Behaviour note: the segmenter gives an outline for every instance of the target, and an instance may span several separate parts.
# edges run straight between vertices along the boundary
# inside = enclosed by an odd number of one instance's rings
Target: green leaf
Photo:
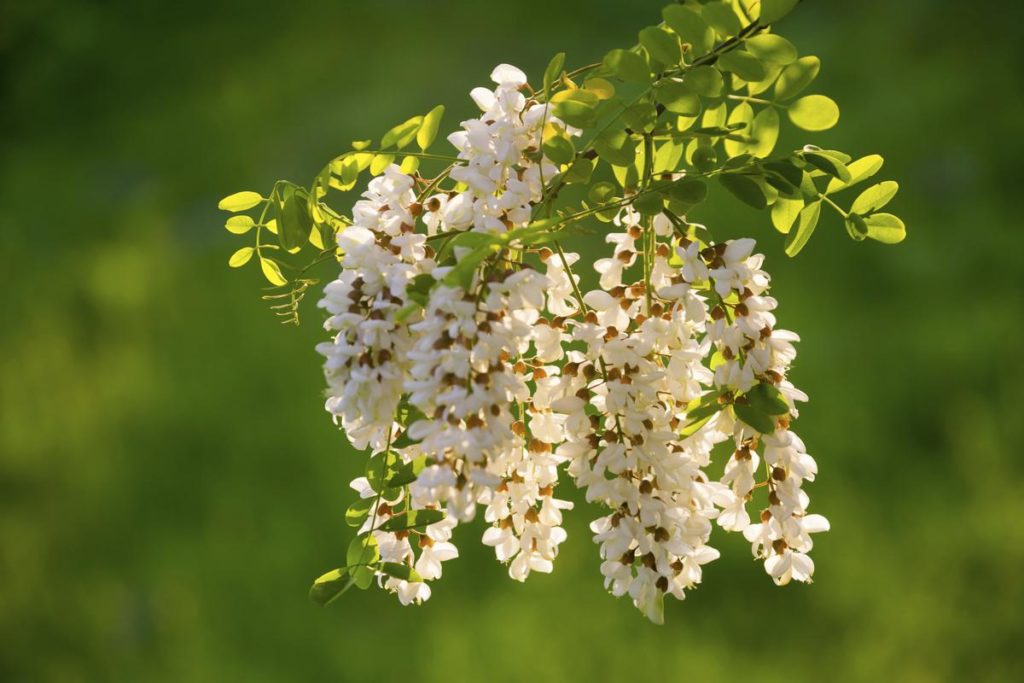
[[[691,45],[693,53],[699,56],[708,53],[714,43],[714,32],[708,24],[697,12],[678,4],[665,6],[661,13],[666,23],[682,40]]]
[[[614,97],[616,91],[613,83],[605,78],[597,77],[592,77],[583,82],[583,88],[597,96],[598,100],[608,100]]]
[[[480,264],[487,258],[500,252],[502,247],[498,244],[491,243],[478,247],[460,258],[453,269],[446,274],[442,281],[447,286],[460,287],[465,290],[469,289],[472,284],[474,275]]]
[[[308,193],[304,189],[289,185],[284,185],[278,193],[274,207],[278,226],[278,236],[280,244],[286,251],[290,251],[305,244],[313,225],[308,205]]]
[[[254,247],[243,247],[234,252],[229,259],[228,265],[232,268],[238,268],[243,266],[250,261],[255,251]]]
[[[255,221],[250,216],[244,215],[237,215],[229,218],[226,222],[225,226],[228,231],[234,234],[244,234],[250,230],[255,225]]]
[[[884,160],[881,156],[876,154],[863,157],[849,164],[848,169],[851,176],[849,181],[843,181],[837,178],[833,178],[829,183],[826,190],[826,194],[830,194],[841,190],[863,181],[875,175],[883,166]]]
[[[652,58],[670,66],[679,64],[681,57],[680,47],[677,36],[657,26],[651,26],[640,30],[639,37],[640,43]]]
[[[373,504],[373,499],[367,498],[357,500],[348,507],[345,514],[345,521],[348,526],[356,528],[360,527],[368,517],[370,509]]]
[[[685,83],[696,93],[703,96],[714,98],[722,96],[724,85],[724,80],[720,71],[712,66],[699,66],[691,69],[685,74]]]
[[[673,204],[677,213],[685,214],[692,208],[706,199],[707,193],[707,187],[703,180],[684,178],[674,182],[666,188],[661,191]]]
[[[837,124],[840,115],[838,105],[831,99],[822,95],[810,95],[801,98],[790,105],[788,111],[788,115],[793,124],[805,130],[814,132],[828,130]]]
[[[795,257],[805,246],[813,233],[820,217],[821,207],[821,199],[808,205],[800,212],[796,228],[788,233],[784,249],[786,254],[791,257]]]
[[[593,125],[596,108],[600,101],[598,95],[591,91],[582,89],[575,90],[562,90],[552,96],[551,101],[554,115],[563,121],[570,125],[583,128]]]
[[[733,50],[720,56],[717,63],[720,68],[733,73],[744,81],[751,82],[758,82],[766,77],[765,67],[759,59],[749,52],[741,50]]]
[[[550,60],[543,74],[543,89],[547,99],[550,99],[550,92],[552,87],[559,79],[563,71],[566,56],[564,52],[559,52]]]
[[[867,236],[868,230],[865,218],[859,215],[851,213],[844,217],[844,226],[852,240],[863,241]]]
[[[749,405],[760,412],[773,416],[789,414],[789,407],[782,395],[775,385],[769,383],[761,382],[748,391],[746,395]]]
[[[772,161],[764,162],[764,168],[770,172],[769,177],[773,175],[777,176],[789,186],[792,191],[797,191],[801,187],[805,173],[803,169],[795,164],[793,160],[789,158]],[[779,187],[777,183],[772,186]]]
[[[633,202],[633,206],[642,216],[654,216],[660,213],[663,209],[663,200],[660,194],[653,192],[649,192],[637,195]]]
[[[864,190],[854,201],[851,207],[850,211],[857,214],[866,215],[879,210],[889,203],[896,194],[899,188],[898,182],[893,181],[883,181]]]
[[[701,113],[701,102],[699,97],[685,82],[670,80],[665,80],[660,83],[655,93],[656,100],[670,112],[693,118]]]
[[[781,233],[788,234],[792,226],[795,222],[804,206],[804,200],[801,198],[792,199],[781,197],[773,204],[771,211],[771,219],[774,227]]]
[[[729,115],[728,120],[729,126],[747,136],[752,125],[754,116],[753,109],[749,103],[745,102],[741,102],[733,108]],[[724,142],[724,147],[727,154],[731,157],[746,153],[749,146],[749,140],[743,139],[726,138]]]
[[[636,132],[651,132],[655,127],[658,115],[655,106],[649,102],[641,101],[632,105],[622,113],[622,118],[625,124],[632,130]]]
[[[790,12],[798,4],[799,0],[761,0],[761,10],[759,18],[759,22],[763,24],[769,24],[779,20]]]
[[[381,564],[380,570],[387,575],[402,580],[413,582],[422,582],[423,578],[412,568],[407,565],[398,563],[385,562]]]
[[[440,510],[422,509],[424,510],[412,510],[403,515],[393,517],[380,526],[383,531],[401,531],[413,529],[422,529],[429,525],[443,520],[445,516],[444,512]]]
[[[827,174],[840,179],[844,182],[848,181],[851,177],[851,173],[845,164],[823,151],[803,151],[802,158],[813,167]]]
[[[606,181],[600,181],[591,187],[588,194],[588,199],[594,204],[599,206],[611,202],[618,194],[618,189],[613,183]]]
[[[757,157],[764,158],[769,156],[776,145],[779,135],[780,126],[778,114],[774,107],[766,107],[755,116],[752,122],[749,134],[756,141],[747,147],[747,152]]]
[[[567,184],[589,183],[594,169],[595,164],[594,160],[583,158],[577,158],[566,171],[563,177]]]
[[[774,433],[776,426],[775,420],[769,415],[748,404],[734,403],[733,407],[737,417],[745,423],[753,428],[762,434],[770,434]]]
[[[805,89],[817,76],[820,70],[820,59],[814,56],[807,56],[799,59],[785,68],[776,82],[775,89],[775,95],[778,100],[783,101],[793,98]]]
[[[378,154],[373,156],[370,166],[370,173],[374,176],[381,175],[388,166],[394,162],[395,155],[391,154]]]
[[[401,487],[416,481],[418,474],[415,469],[413,461],[408,463],[402,463],[391,471],[388,475],[384,483],[387,488],[396,488]]]
[[[355,566],[372,564],[378,561],[380,557],[376,539],[371,535],[353,537],[348,547],[346,555],[346,564],[349,569]]]
[[[743,174],[728,173],[719,176],[719,182],[731,193],[746,204],[758,210],[767,208],[767,198],[763,185],[749,175]]]
[[[428,300],[430,291],[433,287],[436,281],[432,275],[428,273],[424,273],[416,276],[406,285],[406,298],[421,305],[425,306]],[[471,234],[469,233],[460,233],[463,234]]]
[[[310,589],[309,596],[312,601],[321,606],[326,606],[342,594],[352,581],[345,568],[338,568],[324,574],[317,578]]]
[[[745,42],[746,49],[755,56],[763,61],[786,66],[796,61],[798,54],[792,43],[779,35],[765,33],[748,38]]]
[[[280,268],[276,262],[268,258],[262,257],[260,259],[261,270],[264,276],[272,285],[279,286],[285,285],[287,281],[282,274]]]
[[[542,146],[544,154],[547,158],[559,165],[569,163],[574,158],[576,153],[575,148],[571,140],[565,135],[558,134],[550,137],[544,142]]]
[[[719,35],[723,39],[736,36],[742,29],[740,19],[731,6],[723,2],[713,1],[703,5],[701,11],[703,17]]]
[[[382,138],[380,144],[382,149],[386,149],[393,146],[400,150],[416,139],[419,130],[424,120],[424,116],[415,116],[389,130]]]
[[[241,191],[222,198],[218,204],[219,209],[230,212],[238,212],[247,210],[254,207],[265,200],[260,194],[252,191]]]
[[[867,229],[867,237],[886,244],[895,244],[903,241],[906,236],[906,229],[903,221],[894,215],[886,213],[877,213],[865,218]]]
[[[593,141],[593,146],[599,156],[610,164],[621,166],[629,166],[634,163],[636,156],[636,144],[623,129],[605,131]]]
[[[622,49],[614,49],[605,55],[603,63],[611,72],[623,81],[647,84],[651,82],[651,75],[649,66],[645,58],[638,53]]]
[[[416,134],[416,141],[421,150],[425,152],[429,148],[436,138],[445,110],[444,105],[438,105],[431,110],[428,114],[423,117],[422,122]]]
[[[666,173],[675,171],[682,159],[684,151],[684,145],[680,142],[668,140],[656,148],[654,159],[653,170],[654,174]]]

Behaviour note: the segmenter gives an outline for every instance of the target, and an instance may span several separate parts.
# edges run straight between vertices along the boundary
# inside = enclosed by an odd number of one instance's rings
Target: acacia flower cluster
[[[628,596],[650,619],[660,622],[664,595],[681,599],[719,552],[709,544],[713,526],[744,533],[776,583],[811,580],[810,534],[828,528],[823,516],[808,514],[803,482],[813,479],[817,467],[788,425],[804,395],[786,379],[797,335],[777,328],[767,274],[750,238],[713,245],[695,238],[696,229],[662,213],[647,219],[627,204],[613,220],[619,231],[606,235],[612,254],[593,263],[600,288],[581,292],[578,254],[529,244],[521,235],[557,166],[538,152],[544,125],[564,125],[523,94],[525,74],[505,64],[491,74],[498,88],[471,93],[482,113],[449,137],[461,162],[450,171],[463,190],[416,196],[416,179],[393,165],[372,181],[338,238],[342,270],[321,301],[333,339],[320,345],[330,390],[326,405],[356,448],[368,448],[384,461],[376,486],[363,476],[352,485],[369,504],[360,532],[375,579],[404,603],[426,600],[443,562],[459,556],[451,532],[482,510],[487,526],[482,538],[518,581],[535,571],[550,572],[563,540],[562,513],[573,505],[555,495],[560,479],[568,478],[609,511],[591,524],[607,589]],[[454,246],[456,265],[440,266],[430,239],[452,240],[462,232],[507,237],[507,245],[463,282],[451,277],[472,246]],[[727,441],[733,451],[721,477],[711,474],[712,450]],[[767,496],[752,525],[748,510],[759,487]],[[418,307],[411,296],[426,281],[428,294]],[[739,420],[753,401],[761,419]],[[380,477],[410,471],[401,486]]]
[[[375,583],[406,604],[427,600],[446,563],[458,557],[458,526],[472,523],[515,581],[552,570],[567,536],[562,517],[574,507],[565,487],[574,487],[599,514],[590,523],[606,590],[629,599],[652,621],[662,622],[665,596],[682,600],[718,556],[716,532],[741,533],[774,583],[811,582],[813,535],[829,529],[827,518],[811,511],[805,484],[814,480],[818,465],[792,426],[805,395],[789,379],[799,337],[779,325],[763,257],[750,237],[723,241],[693,219],[713,183],[747,207],[767,213],[790,258],[803,251],[825,211],[835,211],[852,240],[897,243],[906,235],[902,220],[882,211],[899,189],[893,180],[869,185],[845,209],[835,197],[876,175],[884,161],[877,153],[858,158],[814,145],[777,152],[783,118],[803,131],[825,131],[839,121],[838,105],[824,94],[803,94],[819,73],[820,61],[771,31],[797,0],[681,0],[663,8],[660,21],[639,31],[637,46],[609,51],[599,62],[568,70],[564,53],[556,54],[532,85],[517,67],[502,63],[491,72],[492,85],[469,93],[480,111],[436,148],[444,106],[391,127],[378,141],[362,140],[327,164],[309,187],[279,180],[266,197],[248,190],[227,196],[218,205],[233,214],[224,227],[251,240],[228,259],[233,268],[255,262],[275,290],[264,296],[283,322],[298,324],[302,298],[320,282],[318,265],[336,259],[342,268],[321,299],[330,339],[318,345],[328,386],[326,408],[354,448],[369,453],[364,474],[351,483],[360,496],[344,514],[355,533],[342,566],[315,580],[310,596],[324,605],[354,586],[364,590]],[[587,233],[603,253],[566,248]],[[318,255],[304,266],[291,260],[309,244]]]

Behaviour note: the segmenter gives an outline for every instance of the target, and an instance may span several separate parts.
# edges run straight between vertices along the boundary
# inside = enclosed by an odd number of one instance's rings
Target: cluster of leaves
[[[566,124],[584,131],[578,138],[553,121],[544,126],[542,153],[561,167],[535,211],[536,219],[550,221],[532,232],[554,235],[571,223],[591,217],[608,221],[620,207],[630,204],[646,216],[664,212],[682,225],[688,212],[707,198],[706,183],[712,179],[746,205],[769,212],[771,225],[785,236],[785,253],[795,257],[813,235],[825,204],[839,215],[851,239],[897,243],[905,237],[905,225],[896,215],[880,212],[899,189],[893,180],[868,186],[844,209],[835,196],[871,178],[884,164],[881,155],[854,158],[849,154],[810,145],[782,154],[775,152],[784,118],[799,129],[814,133],[834,127],[839,119],[839,107],[828,96],[807,92],[821,69],[818,57],[801,55],[787,39],[770,32],[771,25],[796,7],[797,0],[689,0],[663,8],[661,23],[641,29],[637,46],[610,50],[600,62],[567,72],[564,52],[554,56],[532,96]],[[428,152],[439,131],[444,108],[440,105],[424,115],[412,117],[388,130],[374,148],[370,140],[353,142],[352,149],[327,164],[308,189],[280,180],[266,198],[255,192],[239,192],[223,199],[219,207],[234,213],[225,226],[235,234],[255,233],[254,244],[234,251],[228,264],[238,268],[255,259],[270,285],[285,289],[283,318],[297,322],[297,305],[290,306],[316,280],[303,277],[310,267],[331,257],[336,233],[349,224],[346,216],[328,204],[331,193],[347,193],[360,185],[363,175],[376,176],[393,162],[418,179],[424,197],[435,191],[461,191],[457,183],[444,184],[456,157]],[[581,206],[555,206],[561,189],[572,184],[589,189]],[[315,260],[303,266],[293,265],[289,257],[308,247],[317,251]],[[478,266],[497,246],[474,245],[473,260]],[[445,167],[435,175],[421,173],[421,161]],[[277,237],[276,243],[260,241],[264,229]],[[473,272],[467,265],[459,273]]]

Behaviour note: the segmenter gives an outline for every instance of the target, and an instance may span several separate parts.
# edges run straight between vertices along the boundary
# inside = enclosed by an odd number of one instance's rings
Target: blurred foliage
[[[1024,258],[1016,186],[1022,176],[1024,49],[1017,33],[1024,13],[1016,3],[910,0],[900,3],[804,2],[780,30],[824,64],[818,88],[841,103],[846,124],[815,141],[859,153],[884,151],[887,175],[901,179],[901,210],[912,232],[901,248],[850,243],[840,223],[824,223],[798,260],[786,258],[778,239],[764,240],[783,323],[804,336],[794,380],[812,395],[799,427],[823,471],[812,492],[834,529],[816,544],[816,584],[777,589],[750,559],[743,539],[716,535],[724,556],[708,570],[707,581],[658,628],[603,592],[583,508],[572,514],[556,573],[515,585],[485,549],[467,541],[426,606],[405,609],[373,592],[321,610],[305,598],[309,580],[344,554],[347,482],[361,468],[321,409],[315,312],[299,330],[278,325],[245,278],[223,267],[233,245],[215,201],[238,187],[266,187],[277,177],[311,178],[325,157],[381,130],[379,122],[446,102],[451,123],[471,112],[466,92],[504,60],[538,78],[551,54],[565,48],[572,63],[585,64],[655,20],[661,2],[477,3],[470,0],[264,3],[87,3],[11,0],[0,6],[0,267],[6,283],[0,353],[0,680],[602,680],[632,676],[671,680],[1022,680],[1024,624],[1024,467],[1015,447],[1024,440],[1018,393],[1024,381]],[[742,231],[758,214],[711,198],[696,218]]]

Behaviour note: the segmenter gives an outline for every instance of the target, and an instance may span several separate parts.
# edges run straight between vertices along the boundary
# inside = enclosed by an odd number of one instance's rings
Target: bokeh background
[[[572,515],[556,573],[516,585],[478,542],[480,527],[462,530],[462,558],[448,565],[430,603],[410,609],[377,592],[353,593],[324,610],[306,600],[311,578],[341,563],[349,532],[342,518],[360,462],[323,414],[316,342],[322,335],[315,310],[299,330],[279,326],[260,302],[257,270],[229,271],[225,261],[240,240],[224,231],[216,200],[238,189],[264,190],[279,176],[307,182],[333,154],[439,102],[450,105],[446,128],[472,111],[466,93],[503,60],[538,75],[552,53],[565,49],[573,65],[587,64],[658,18],[659,2],[595,0],[297,2],[79,2],[7,0],[0,7],[0,681],[376,681],[381,680],[1024,681],[1024,469],[1021,395],[1024,382],[1024,229],[1020,217],[1024,61],[1016,2],[806,2],[778,30],[825,64],[816,89],[839,100],[844,117],[836,131],[789,140],[887,156],[881,178],[898,178],[903,188],[894,205],[911,231],[901,247],[851,242],[835,217],[825,220],[803,255],[790,261],[763,214],[713,202],[698,213],[709,224],[761,236],[785,324],[805,337],[794,379],[813,396],[798,425],[822,470],[810,493],[834,529],[816,543],[817,582],[775,589],[741,538],[715,534],[723,555],[684,603],[671,603],[664,627],[649,625],[631,605],[604,594],[584,507]]]

